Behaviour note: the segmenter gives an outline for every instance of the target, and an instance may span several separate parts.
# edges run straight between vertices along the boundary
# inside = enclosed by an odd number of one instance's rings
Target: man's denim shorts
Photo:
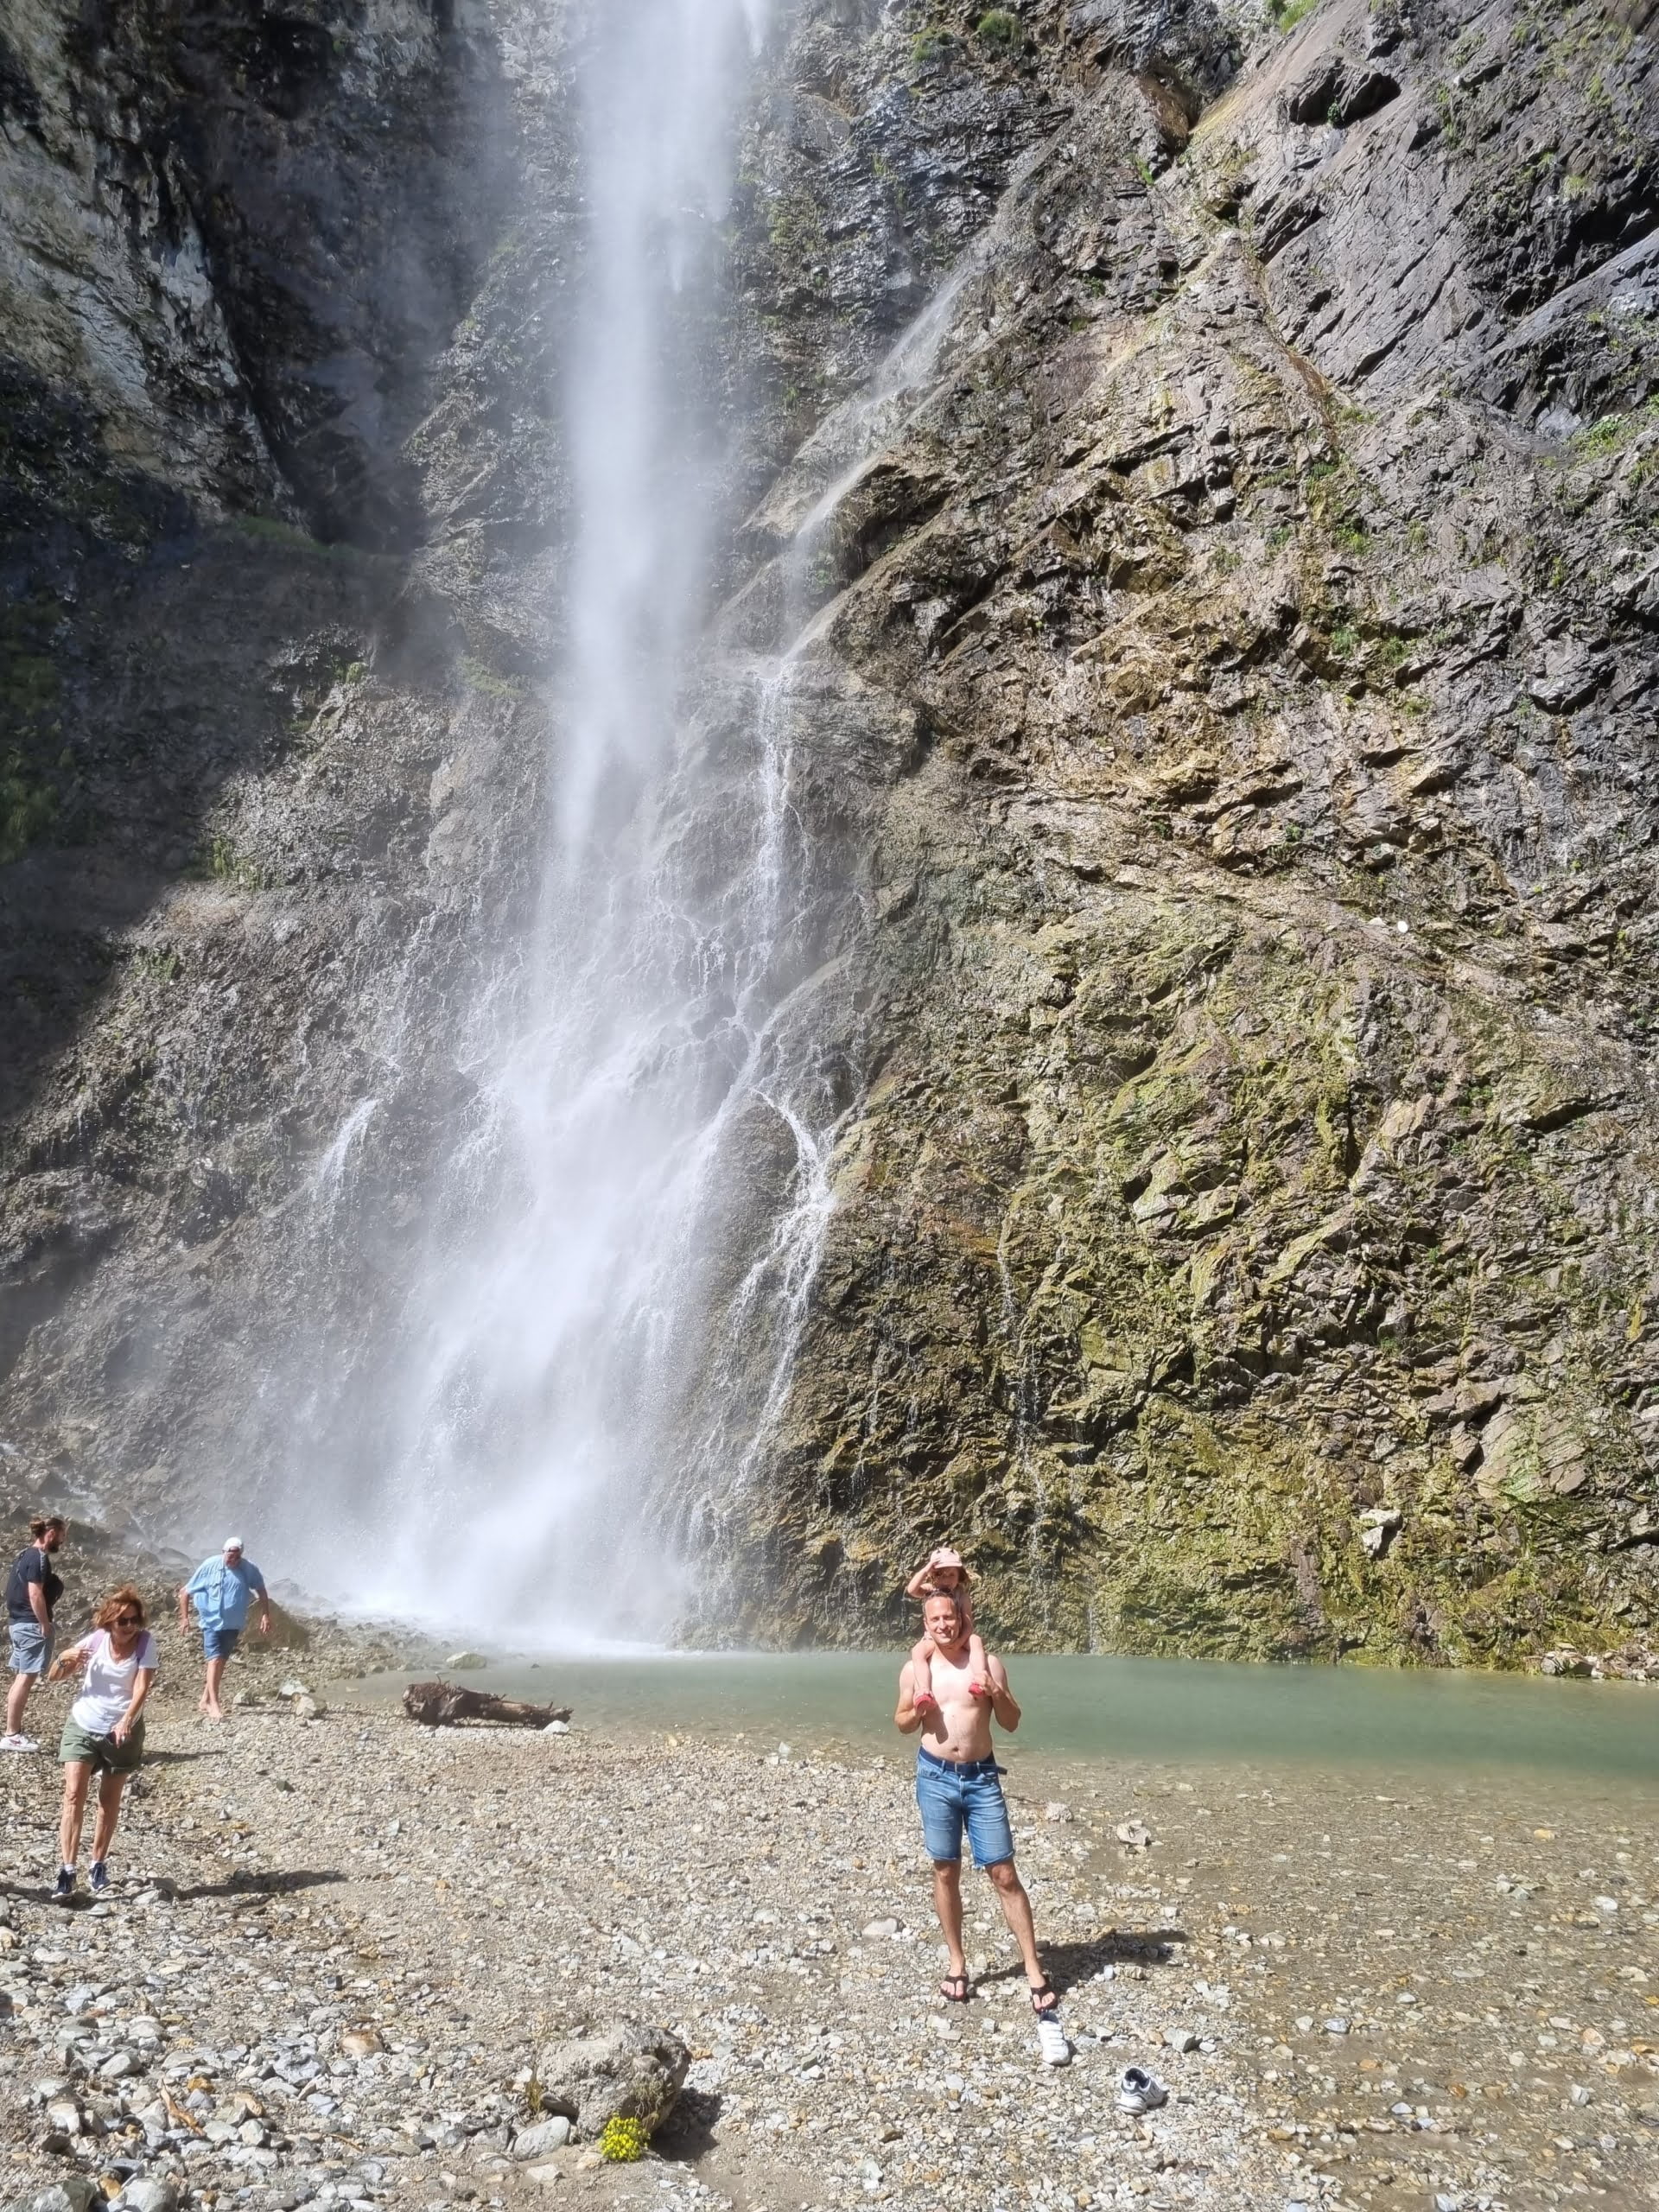
[[[50,1629],[42,1629],[35,1620],[22,1621],[13,1619],[10,1623],[10,1669],[16,1674],[43,1675],[51,1665],[53,1637]]]
[[[965,1827],[976,1866],[982,1869],[1014,1859],[1014,1852],[1010,1822],[995,1758],[969,1764],[954,1764],[942,1760],[918,1746],[916,1790],[927,1853],[934,1861],[959,1861]]]
[[[205,1627],[202,1631],[204,1657],[209,1660],[222,1658],[227,1660],[234,1652],[239,1643],[242,1630]]]

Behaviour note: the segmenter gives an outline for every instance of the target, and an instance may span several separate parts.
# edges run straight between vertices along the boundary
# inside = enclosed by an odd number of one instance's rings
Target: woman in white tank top
[[[106,1599],[95,1614],[92,1632],[57,1657],[48,1678],[55,1681],[78,1667],[84,1669],[81,1688],[65,1725],[60,1754],[64,1770],[60,1865],[54,1897],[67,1904],[73,1897],[86,1800],[94,1771],[101,1777],[93,1834],[91,1888],[99,1896],[108,1890],[107,1855],[116,1828],[126,1779],[141,1764],[143,1738],[143,1710],[158,1668],[157,1641],[146,1626],[143,1600],[137,1590],[124,1585]]]

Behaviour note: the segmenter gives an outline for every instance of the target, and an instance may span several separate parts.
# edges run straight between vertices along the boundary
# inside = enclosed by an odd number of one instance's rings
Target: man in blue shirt
[[[226,1538],[220,1558],[206,1560],[177,1592],[181,1631],[188,1630],[190,1603],[194,1600],[201,1629],[207,1678],[199,1709],[211,1720],[223,1719],[219,1691],[226,1665],[238,1643],[255,1593],[260,1601],[259,1630],[267,1637],[270,1628],[270,1600],[260,1569],[244,1557],[240,1537]]]

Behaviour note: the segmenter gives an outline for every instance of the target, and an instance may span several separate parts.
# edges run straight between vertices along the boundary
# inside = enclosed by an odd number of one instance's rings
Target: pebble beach
[[[63,1910],[48,1901],[59,1770],[49,1755],[7,1760],[0,1882],[0,2103],[7,2201],[79,2212],[84,2184],[140,2212],[182,2204],[290,2212],[303,2205],[656,2206],[788,2212],[885,2202],[913,2212],[1038,2206],[1489,2208],[1659,2202],[1659,1967],[1651,1830],[1588,1798],[1546,1825],[1483,1790],[1420,1801],[1320,1777],[1274,1789],[1224,1772],[1022,1765],[1013,1799],[1017,1847],[1073,2050],[1064,2069],[1040,2063],[1016,1955],[986,1885],[967,1879],[974,2002],[946,2006],[904,1744],[885,1756],[753,1738],[512,1730],[416,1727],[388,1706],[358,1708],[314,1680],[311,1703],[273,1696],[274,1661],[242,1675],[266,1688],[217,1728],[193,1717],[181,1639],[113,1856],[114,1894]],[[684,2094],[643,2161],[601,2164],[591,2143],[537,2139],[539,2056],[549,2044],[620,2019],[671,2030],[692,2053]],[[1130,2063],[1163,2077],[1168,2104],[1140,2119],[1116,2111],[1116,2087]]]

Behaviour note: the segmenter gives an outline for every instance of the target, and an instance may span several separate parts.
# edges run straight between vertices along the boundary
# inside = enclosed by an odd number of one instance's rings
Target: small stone
[[[295,1678],[287,1678],[279,1686],[277,1695],[283,1699],[289,1699],[311,1694],[309,1686]]]
[[[359,2059],[381,2051],[384,2048],[383,2040],[375,2030],[365,2026],[345,2031],[340,2037],[340,2047],[342,2054],[348,2057]]]
[[[1139,1850],[1149,1848],[1153,1841],[1152,1834],[1141,1821],[1136,1820],[1118,1824],[1116,1830],[1116,1838],[1130,1849]]]
[[[569,2142],[572,2131],[570,2120],[563,2114],[556,2114],[537,2121],[518,2132],[512,2143],[512,2154],[516,2158],[525,2160],[543,2157],[550,2152],[563,2147]]]
[[[458,1670],[477,1670],[484,1668],[488,1664],[485,1656],[474,1650],[464,1649],[450,1655],[445,1662],[447,1666]]]
[[[1071,1816],[1069,1806],[1063,1802],[1054,1801],[1046,1805],[1045,1815],[1046,1821],[1057,1823],[1068,1821]]]
[[[290,1710],[294,1717],[303,1721],[314,1720],[321,1717],[326,1710],[324,1704],[314,1696],[305,1693],[290,1700]]]
[[[1166,2046],[1183,2055],[1197,2050],[1200,2048],[1201,2037],[1190,2029],[1166,2026],[1162,2032],[1162,2040]]]
[[[46,2106],[45,2119],[49,2129],[72,2137],[79,2135],[82,2131],[83,2120],[79,2105],[71,2098],[62,2097],[50,2100]]]
[[[550,2164],[530,2166],[526,2171],[525,2177],[530,2182],[540,2187],[550,2188],[562,2183],[563,2179],[563,2171],[557,2166]]]
[[[96,2068],[97,2077],[101,2081],[115,2082],[138,2073],[143,2069],[140,2059],[130,2051],[118,2050]]]
[[[174,2212],[178,2198],[174,2184],[163,2177],[147,2176],[132,2178],[127,2183],[118,2201],[122,2212]]]
[[[561,1736],[570,1732],[570,1724],[566,1721],[556,1719],[546,1725],[542,1732],[548,1735]],[[560,2177],[556,2174],[555,2178]]]
[[[867,1939],[895,1938],[900,1932],[900,1923],[896,1918],[887,1917],[871,1922],[863,1928],[862,1934]]]
[[[1339,2037],[1345,2036],[1350,2032],[1351,2024],[1347,2018],[1333,2017],[1324,2020],[1323,2031],[1328,2035]]]

